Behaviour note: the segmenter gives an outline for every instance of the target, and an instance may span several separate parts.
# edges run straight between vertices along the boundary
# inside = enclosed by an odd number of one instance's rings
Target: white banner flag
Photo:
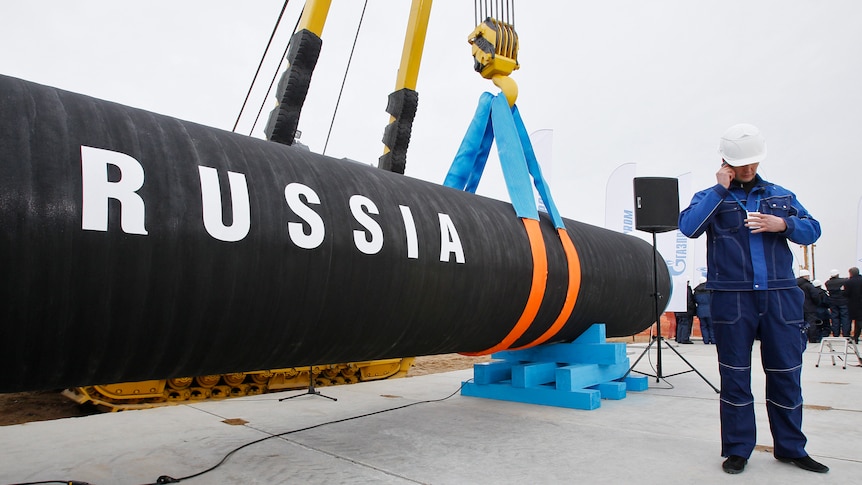
[[[636,163],[626,163],[619,166],[609,177],[606,188],[605,219],[605,228],[611,230],[627,234],[633,233],[635,229],[634,210],[633,180],[636,174]]]
[[[855,266],[858,267],[862,266],[862,246],[862,196],[860,199],[857,209],[857,236],[856,255],[857,261]]]
[[[672,291],[666,311],[672,311],[683,312],[687,310],[686,285],[690,283],[692,288],[697,285],[697,278],[699,274],[695,275],[693,247],[693,241],[687,238],[679,229],[658,234],[656,238],[657,249],[666,263],[672,280]],[[678,176],[679,194],[679,206],[681,210],[687,207],[692,197],[691,188],[691,172]]]

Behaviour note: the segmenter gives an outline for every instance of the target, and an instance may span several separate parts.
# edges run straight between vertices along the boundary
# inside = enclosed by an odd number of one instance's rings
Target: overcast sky
[[[843,272],[855,264],[858,210],[862,172],[857,144],[862,124],[862,2],[827,0],[603,1],[534,0],[516,2],[515,23],[520,40],[520,69],[512,75],[520,90],[518,105],[528,130],[553,129],[554,137],[551,187],[562,216],[603,226],[605,189],[609,175],[622,163],[637,162],[638,176],[674,177],[691,171],[694,191],[715,184],[718,138],[727,127],[742,121],[760,126],[770,151],[760,170],[769,180],[791,189],[822,224],[823,234],[815,249],[816,277],[825,280],[831,267]],[[0,6],[0,73],[228,130],[233,126],[283,1],[159,0],[146,2],[30,0]],[[474,71],[467,37],[474,27],[473,1],[435,0],[418,85],[420,101],[408,155],[407,175],[441,183],[483,91],[498,91]],[[383,149],[381,135],[389,119],[384,107],[395,82],[410,2],[406,0],[370,0],[325,154],[375,164]],[[361,0],[334,0],[323,36],[323,49],[300,121],[301,142],[322,153],[363,5]],[[248,135],[261,102],[266,104],[253,135],[259,138],[275,99],[264,94],[303,4],[296,0],[289,3],[281,30],[237,131]],[[496,164],[492,163],[478,193],[506,199]]]

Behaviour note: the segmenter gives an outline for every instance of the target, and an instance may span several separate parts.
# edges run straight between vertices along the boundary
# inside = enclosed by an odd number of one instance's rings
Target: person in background
[[[852,339],[857,344],[859,343],[860,331],[860,324],[862,324],[862,277],[857,266],[849,269],[849,278],[845,281],[843,294],[847,299],[848,311],[849,319],[853,321],[853,334]]]
[[[825,337],[829,337],[831,334],[830,315],[828,299],[828,292],[824,289],[820,280],[816,279],[811,282],[818,292],[818,301],[820,302],[817,307],[816,314],[816,322],[818,326],[818,341]]]
[[[696,312],[696,303],[689,282],[686,283],[686,311],[682,312],[673,312],[676,320],[676,342],[682,344],[691,344],[693,343],[690,338],[691,334],[693,321],[692,319]]]
[[[821,334],[820,327],[818,323],[818,311],[821,301],[821,292],[810,282],[810,272],[805,269],[799,270],[799,276],[796,280],[797,286],[802,290],[804,297],[803,307],[804,319],[807,324],[807,328],[808,342],[817,343],[821,341]]]
[[[825,283],[826,289],[829,295],[828,300],[830,314],[831,328],[832,335],[836,337],[843,336],[849,338],[851,329],[847,303],[847,299],[843,294],[843,288],[846,278],[839,278],[839,270],[833,268],[830,272],[830,277]]]
[[[733,475],[743,472],[757,442],[754,399],[751,389],[752,350],[755,338],[759,336],[762,367],[766,375],[766,406],[776,459],[809,471],[824,473],[830,469],[811,458],[805,450],[807,439],[802,431],[803,404],[801,386],[802,354],[806,347],[805,326],[802,309],[804,296],[796,284],[793,272],[793,255],[787,241],[802,245],[814,244],[821,234],[820,225],[789,190],[765,180],[757,174],[759,164],[766,158],[766,142],[759,129],[751,124],[737,124],[728,129],[719,140],[721,165],[716,174],[716,184],[695,194],[689,206],[680,213],[679,222],[681,232],[692,239],[707,234],[707,289],[713,290],[710,307],[721,378],[720,404],[722,470]]]
[[[694,288],[693,292],[696,303],[696,311],[700,325],[700,330],[704,344],[715,344],[713,332],[710,313],[710,307],[711,291],[706,288],[706,283],[707,279],[700,276],[698,285]]]

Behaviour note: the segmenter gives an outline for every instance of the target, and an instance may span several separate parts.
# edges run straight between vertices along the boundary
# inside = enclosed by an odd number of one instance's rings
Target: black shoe
[[[828,467],[816,461],[809,456],[806,456],[798,458],[791,458],[781,457],[776,455],[775,458],[780,461],[786,463],[791,463],[805,470],[820,473],[825,473],[829,471]]]
[[[744,469],[747,463],[747,459],[740,456],[731,455],[723,462],[722,467],[723,471],[730,474],[737,474],[741,473]]]
[[[689,341],[680,342],[678,343],[685,344],[693,344],[693,342],[689,340]]]

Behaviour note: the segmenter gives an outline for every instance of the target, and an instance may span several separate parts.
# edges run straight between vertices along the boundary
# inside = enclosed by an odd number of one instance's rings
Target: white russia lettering
[[[374,202],[366,197],[359,195],[352,195],[349,200],[349,206],[354,219],[368,231],[353,230],[354,243],[358,250],[366,254],[377,254],[383,247],[383,233],[382,229],[376,221],[367,214],[379,214],[379,211]]]
[[[82,228],[86,230],[107,231],[108,219],[108,202],[110,198],[120,201],[124,212],[121,221],[122,229],[125,233],[147,235],[144,223],[145,206],[143,199],[136,193],[144,184],[144,169],[137,160],[125,154],[89,147],[81,146],[82,172],[83,207]],[[108,164],[118,168],[122,175],[118,182],[108,181]]]
[[[230,226],[224,225],[222,217],[223,211],[217,170],[210,167],[198,166],[202,192],[203,218],[204,225],[208,233],[218,240],[229,242],[236,242],[246,237],[250,228],[250,208],[248,190],[246,180],[243,174],[232,172],[228,173],[233,221]]]
[[[142,165],[130,155],[103,149],[82,146],[82,229],[106,232],[108,228],[108,210],[109,198],[120,202],[121,229],[130,234],[148,235],[145,225],[145,202],[137,192],[143,187],[145,177]],[[227,242],[238,242],[248,235],[251,224],[249,192],[245,174],[228,171],[233,219],[231,225],[225,225],[217,169],[199,165],[204,228],[213,238]],[[287,206],[304,222],[287,222],[288,236],[295,245],[304,249],[315,249],[323,243],[325,234],[325,222],[310,206],[321,204],[319,196],[312,188],[300,183],[290,183],[285,187],[284,195]],[[364,254],[375,254],[383,250],[384,234],[380,225],[370,214],[379,215],[379,209],[371,199],[359,194],[349,197],[348,205],[353,218],[365,229],[353,231],[354,246]],[[454,224],[448,214],[438,213],[440,233],[440,262],[450,262],[453,254],[457,263],[465,263],[463,247]],[[411,210],[408,206],[399,205],[404,225],[408,259],[419,259],[419,239]],[[112,182],[107,177],[109,165],[118,168],[121,175],[118,181]]]

